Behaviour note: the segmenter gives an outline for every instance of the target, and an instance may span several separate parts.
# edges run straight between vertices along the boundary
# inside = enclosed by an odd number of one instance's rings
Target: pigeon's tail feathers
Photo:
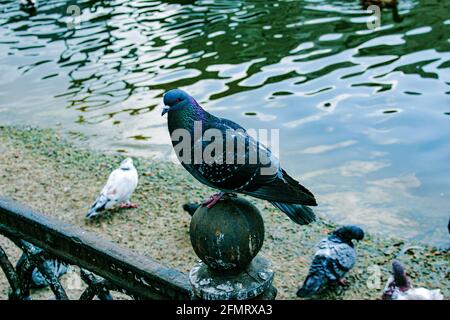
[[[271,202],[273,205],[285,213],[291,220],[300,225],[306,225],[311,223],[315,221],[316,219],[315,215],[312,209],[308,207],[303,205],[283,203],[281,202]]]
[[[297,293],[297,296],[303,298],[310,297],[318,293],[326,283],[326,279],[325,276],[318,274],[314,274],[312,275],[308,275],[302,287],[298,289]]]
[[[281,168],[276,177],[269,183],[265,182],[258,184],[258,180],[265,176],[256,177],[254,181],[258,186],[256,189],[246,190],[241,191],[241,192],[260,199],[271,201],[305,205],[312,206],[317,206],[317,203],[313,193],[303,186],[297,181],[291,177]]]
[[[283,180],[291,187],[297,190],[297,192],[301,194],[302,197],[307,197],[310,203],[304,203],[313,206],[317,206],[317,204],[314,196],[313,193],[303,186],[296,180],[287,174],[285,170],[281,169],[281,172]]]
[[[92,218],[100,213],[101,211],[105,210],[105,208],[109,200],[104,194],[101,194],[94,203],[91,207],[86,215],[87,220],[88,219]]]

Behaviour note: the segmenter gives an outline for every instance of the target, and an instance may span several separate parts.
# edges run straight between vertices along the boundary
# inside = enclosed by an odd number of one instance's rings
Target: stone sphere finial
[[[238,272],[244,269],[258,253],[262,246],[264,238],[264,226],[263,221],[258,209],[248,201],[244,199],[235,197],[230,197],[216,203],[210,210],[206,207],[199,207],[192,218],[190,226],[190,239],[195,252],[200,259],[211,268],[215,270],[226,271],[234,271]]]
[[[276,290],[272,285],[274,273],[270,266],[270,261],[261,256],[257,255],[263,245],[264,235],[264,224],[258,209],[248,201],[241,198],[227,196],[210,208],[200,206],[193,215],[190,227],[190,236],[192,245],[196,254],[201,260],[190,270],[189,277],[195,295],[202,299],[213,300],[229,300],[236,299],[241,300],[250,299],[258,297],[262,299],[274,299],[276,295]]]

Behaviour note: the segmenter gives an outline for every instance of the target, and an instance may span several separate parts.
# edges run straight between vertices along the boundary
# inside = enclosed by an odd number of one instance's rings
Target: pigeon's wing
[[[128,199],[134,191],[137,185],[137,173],[133,170],[126,170],[116,169],[111,173],[105,186],[102,192],[107,198],[115,201],[116,202],[120,202],[128,200]]]
[[[246,132],[245,128],[244,128],[238,124],[228,119],[222,118],[218,118],[219,120],[223,125],[224,126],[235,130],[239,130],[238,129],[243,131]]]
[[[319,243],[318,249],[315,254],[309,271],[309,275],[320,274],[325,277],[329,281],[333,282],[338,280],[339,276],[335,273],[335,269],[334,265],[335,265],[333,249],[330,244],[327,240],[324,240]]]
[[[288,175],[281,167],[278,159],[268,148],[245,132],[243,128],[230,120],[222,119],[223,123],[228,125],[235,130],[241,139],[249,144],[246,153],[247,159],[255,159],[255,154],[257,162],[250,162],[242,169],[246,169],[253,174],[250,179],[239,191],[254,197],[275,202],[274,205],[287,213],[284,209],[289,204],[301,204],[314,206],[317,205],[314,195],[297,181]]]
[[[340,269],[339,270],[345,274],[346,273],[353,267],[356,261],[356,253],[354,248],[345,243],[339,243],[334,245],[334,247],[336,258],[336,267]]]
[[[319,248],[316,253],[314,259],[321,263],[320,264],[321,272],[324,272],[329,281],[335,282],[342,278],[353,266],[355,262],[356,256],[353,248],[348,245],[344,243],[337,243],[329,240],[329,239],[325,239],[319,244]],[[320,268],[317,265],[316,268]]]
[[[136,188],[137,184],[137,174],[135,170],[127,170],[120,176],[120,180],[118,181],[117,192],[117,197],[119,201],[119,202],[123,202],[128,201],[132,194]]]
[[[265,146],[247,134],[246,130],[236,123],[228,119],[220,118],[222,124],[240,132],[243,132],[250,145],[249,152],[258,153],[263,157],[258,158],[258,174],[245,186],[241,192],[248,194],[252,196],[266,200],[279,202],[304,204],[313,206],[317,205],[313,194],[308,189],[304,187],[297,181],[288,175],[281,167],[278,158]],[[278,203],[277,208],[284,203]]]
[[[272,201],[283,204],[298,204],[312,206],[318,206],[313,193],[303,186],[297,181],[288,175],[281,167],[275,178],[271,181],[267,183],[260,181],[262,180],[257,179],[242,192],[257,198]]]
[[[215,129],[220,132],[223,143],[221,148],[212,153],[211,159],[205,159],[209,152],[205,152],[210,146],[210,142],[202,139],[203,162],[196,164],[183,164],[184,167],[200,181],[205,184],[224,191],[233,192],[243,192],[250,186],[253,181],[259,181],[262,183],[270,183],[276,178],[277,172],[262,176],[260,174],[260,169],[264,166],[259,160],[260,156],[259,151],[259,143],[245,132],[243,128],[231,121],[223,119],[219,119],[219,121],[214,122],[214,126],[205,126],[205,131],[209,129]]]
[[[327,270],[329,266],[330,262],[330,257],[327,255],[321,254],[317,254],[317,252],[314,256],[313,260],[311,263],[310,268],[308,273],[309,275],[320,274],[325,274],[325,276],[328,272]]]
[[[120,178],[120,173],[118,169],[112,171],[107,181],[100,194],[96,199],[92,205],[87,215],[88,218],[105,209],[108,209],[116,204],[117,200],[117,190],[116,188],[117,182]]]
[[[119,169],[115,169],[117,170],[112,171],[109,177],[108,178],[107,182],[102,190],[101,194],[111,199],[116,198],[117,192],[117,187],[119,183],[121,176],[121,170]]]
[[[204,157],[202,162],[197,164],[182,164],[190,173],[201,182],[211,187],[227,192],[240,192],[258,198],[274,202],[275,205],[292,216],[296,216],[298,210],[305,211],[300,208],[289,208],[288,204],[317,205],[313,194],[288,175],[280,166],[279,161],[269,149],[251,136],[239,125],[230,120],[212,117],[203,125],[204,132],[210,129],[219,130],[223,143],[221,150],[214,154],[212,161],[207,161]],[[193,143],[202,143],[202,150],[206,151],[210,143],[203,139]],[[204,156],[209,153],[203,152]]]

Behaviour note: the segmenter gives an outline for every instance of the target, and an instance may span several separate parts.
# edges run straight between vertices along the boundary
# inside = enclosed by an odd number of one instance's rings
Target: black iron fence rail
[[[24,250],[23,240],[43,249],[48,254],[69,264],[76,265],[88,270],[103,278],[117,290],[125,292],[135,298],[140,299],[175,299],[184,300],[194,298],[187,275],[176,270],[162,265],[151,258],[139,255],[131,251],[121,248],[115,244],[102,238],[97,235],[40,213],[6,198],[0,197],[0,233],[12,240]],[[14,279],[15,274],[8,275]],[[4,260],[6,268],[8,264]]]

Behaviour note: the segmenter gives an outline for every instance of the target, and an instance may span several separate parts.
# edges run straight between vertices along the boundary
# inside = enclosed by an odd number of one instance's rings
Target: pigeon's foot
[[[124,209],[138,208],[138,205],[134,203],[128,202],[126,203],[121,203],[119,206],[119,208]]]
[[[205,207],[205,206],[210,209],[211,208],[220,200],[221,200],[225,193],[221,192],[214,194],[208,199],[202,203],[202,206]]]
[[[342,286],[348,286],[349,284],[349,282],[344,278],[342,278],[338,280],[338,284]]]

